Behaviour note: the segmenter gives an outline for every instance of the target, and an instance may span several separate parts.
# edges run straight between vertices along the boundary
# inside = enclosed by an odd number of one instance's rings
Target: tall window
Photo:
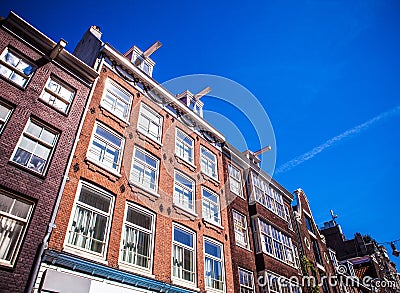
[[[253,273],[244,269],[240,268],[238,270],[239,274],[240,292],[241,293],[254,293],[254,286]]]
[[[258,219],[262,250],[263,252],[271,255],[293,266],[296,265],[294,257],[293,246],[291,240],[291,238],[284,234],[280,231],[271,225],[266,223],[260,219]]]
[[[22,58],[17,54],[13,52],[6,48],[0,56],[0,75],[6,78],[20,86],[24,87],[32,75],[35,69],[33,65],[24,58]]]
[[[174,225],[173,230],[173,243],[172,247],[173,251],[172,260],[172,274],[174,278],[195,284],[195,233],[178,225]]]
[[[181,173],[177,171],[175,171],[174,178],[174,197],[173,199],[174,203],[184,208],[188,209],[192,211],[195,211],[194,200],[194,185],[195,187],[194,181],[189,178]]]
[[[205,259],[204,263],[205,269],[205,282],[206,288],[210,288],[220,290],[224,290],[224,277],[223,258],[222,245],[213,241],[205,239],[204,241]]]
[[[142,103],[141,106],[139,115],[138,126],[138,130],[145,134],[145,135],[158,142],[161,143],[162,127],[162,123],[163,121],[162,116],[157,113],[148,106]]]
[[[312,239],[311,238],[312,246],[315,258],[317,263],[322,264],[322,259],[319,247],[317,241],[318,240]]]
[[[216,156],[210,151],[204,147],[202,145],[201,150],[201,171],[205,173],[207,175],[215,179],[218,179],[217,170],[217,163]]]
[[[247,221],[245,216],[241,214],[234,210],[232,211],[234,224],[235,240],[236,244],[245,248],[249,248],[248,234],[247,229]]]
[[[109,169],[119,172],[122,158],[123,150],[123,145],[124,141],[122,137],[104,125],[100,123],[96,123],[92,137],[92,140],[88,152],[87,157],[99,163],[103,166]]]
[[[134,150],[133,163],[131,172],[130,176],[130,180],[140,185],[146,189],[157,192],[159,171],[159,160],[150,154],[146,151],[136,146]]]
[[[40,98],[44,101],[65,114],[68,110],[74,98],[75,94],[75,90],[74,90],[63,82],[50,76],[49,80],[48,80]]]
[[[42,174],[46,171],[49,161],[55,147],[58,135],[55,131],[37,122],[30,119],[27,124],[17,147],[12,158],[12,161],[29,169],[37,173]]]
[[[33,204],[22,200],[0,190],[0,265],[13,266],[17,255],[30,218],[32,213]]]
[[[112,212],[113,196],[107,192],[90,184],[81,181],[80,186],[74,206],[74,210],[67,237],[67,244],[78,249],[98,255],[98,256],[105,257]]]
[[[127,205],[122,241],[121,254],[120,258],[123,263],[134,266],[147,271],[150,271],[152,266],[152,261],[154,237],[154,230],[155,215],[133,204],[129,203]]]
[[[229,164],[228,167],[229,177],[229,181],[230,191],[237,195],[242,196],[242,192],[241,175],[240,170],[233,166],[234,165]]]
[[[13,109],[12,107],[6,104],[3,104],[0,100],[0,133],[2,132],[5,126],[5,125],[10,117]]]
[[[109,111],[119,118],[126,121],[129,120],[130,109],[131,107],[131,103],[133,96],[125,89],[115,82],[109,79],[107,79],[104,92],[103,97],[101,101],[101,106],[102,106]]]
[[[186,134],[182,131],[178,129],[176,129],[176,145],[175,152],[177,156],[181,158],[190,163],[193,163],[193,153],[194,143],[193,139]]]
[[[202,189],[202,208],[203,218],[216,224],[220,224],[221,223],[220,214],[220,210],[219,195],[207,189],[203,188]]]
[[[271,186],[267,181],[253,173],[251,174],[252,180],[253,196],[255,200],[282,218],[286,220],[290,220],[285,210],[285,206],[283,202],[283,198],[281,193]]]
[[[312,222],[311,218],[306,215],[305,216],[305,220],[307,229],[311,232],[314,233],[313,223]]]

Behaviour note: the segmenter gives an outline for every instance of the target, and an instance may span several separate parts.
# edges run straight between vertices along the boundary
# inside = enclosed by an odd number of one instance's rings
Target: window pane
[[[86,204],[91,206],[104,212],[108,212],[109,210],[111,199],[108,197],[95,193],[89,189],[83,186],[79,196],[79,201]]]
[[[188,246],[193,247],[193,235],[180,229],[176,228],[174,228],[174,241],[176,241],[183,244]]]
[[[207,241],[205,241],[205,253],[216,257],[219,258],[221,258],[221,248],[218,246],[214,244]]]
[[[0,259],[6,261],[11,262],[14,255],[14,251],[16,250],[17,243],[20,238],[22,231],[24,227],[23,224],[4,216],[0,216],[0,222],[1,226],[0,233]]]
[[[108,141],[119,147],[121,146],[121,139],[120,139],[101,127],[97,126],[96,133]]]
[[[38,138],[39,138],[42,130],[42,127],[38,125],[31,121],[29,121],[28,127],[26,131],[28,133]]]
[[[151,228],[151,217],[142,213],[141,213],[136,210],[129,207],[128,209],[126,221],[144,228],[150,230]]]

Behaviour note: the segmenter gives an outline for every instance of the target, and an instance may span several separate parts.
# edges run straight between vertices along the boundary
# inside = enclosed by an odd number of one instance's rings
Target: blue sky
[[[338,221],[349,239],[358,231],[364,234],[370,234],[380,242],[400,239],[398,203],[398,190],[400,158],[398,151],[400,147],[399,133],[400,119],[400,37],[400,2],[387,0],[339,1],[334,0],[264,1],[255,2],[241,1],[158,1],[117,1],[84,1],[32,1],[2,0],[0,14],[6,16],[11,9],[56,41],[62,37],[69,42],[67,48],[70,52],[90,25],[100,25],[104,39],[123,53],[134,43],[144,50],[158,39],[164,46],[151,57],[157,62],[154,72],[155,79],[161,82],[187,74],[215,74],[234,80],[250,90],[262,104],[271,121],[276,137],[276,164],[280,171],[273,176],[290,191],[302,187],[310,199],[315,220],[320,225],[330,219],[329,210],[333,209],[339,216]],[[219,107],[217,102],[205,97],[206,109],[212,111],[219,110],[235,124],[245,136],[247,146],[256,151],[260,146],[251,131],[247,131],[248,123],[231,109]],[[223,132],[235,143],[235,136],[227,131]],[[263,160],[268,161],[267,156],[273,153],[265,153]],[[400,260],[393,258],[400,267]],[[259,130],[264,125],[256,125]]]

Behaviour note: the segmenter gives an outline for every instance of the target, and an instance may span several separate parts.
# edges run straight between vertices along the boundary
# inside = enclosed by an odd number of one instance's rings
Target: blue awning
[[[181,288],[177,286],[141,276],[125,272],[103,265],[95,263],[70,255],[52,250],[46,250],[43,257],[43,261],[50,264],[59,266],[91,275],[104,278],[110,280],[137,287],[149,290],[153,290],[158,292],[173,293],[199,293],[197,292]]]

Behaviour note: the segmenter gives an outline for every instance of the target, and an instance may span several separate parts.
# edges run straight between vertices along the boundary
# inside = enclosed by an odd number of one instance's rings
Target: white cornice
[[[107,43],[103,47],[102,52],[115,61],[131,74],[138,78],[144,84],[151,89],[155,88],[154,89],[165,98],[168,102],[173,104],[181,111],[196,123],[197,126],[202,130],[211,132],[220,143],[225,142],[225,138],[218,130],[213,127],[206,121],[194,113],[171,93],[166,89],[149,76],[143,72],[133,64],[125,57],[120,53],[113,48]]]

